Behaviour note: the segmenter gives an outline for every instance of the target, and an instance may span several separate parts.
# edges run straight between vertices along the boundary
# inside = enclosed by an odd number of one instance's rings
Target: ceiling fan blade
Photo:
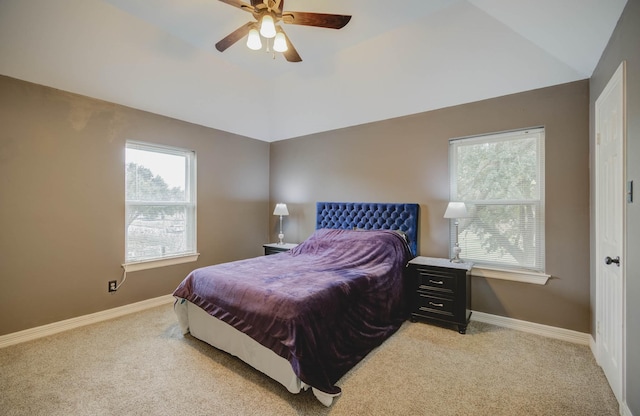
[[[286,34],[282,28],[278,27],[278,31],[283,33],[285,37],[287,45],[287,51],[283,52],[282,52],[286,60],[290,62],[300,62],[303,60],[302,59],[295,48]]]
[[[253,12],[254,11],[253,2],[252,0],[252,5],[250,5],[240,0],[218,0],[222,2],[241,9],[249,12]]]
[[[284,23],[291,24],[328,28],[339,29],[345,26],[350,21],[351,16],[347,15],[327,14],[324,13],[298,12],[287,11],[283,12],[282,19]]]
[[[248,34],[250,30],[255,24],[255,22],[247,22],[246,24],[237,29],[214,45],[218,51],[223,52],[228,48],[239,40]]]

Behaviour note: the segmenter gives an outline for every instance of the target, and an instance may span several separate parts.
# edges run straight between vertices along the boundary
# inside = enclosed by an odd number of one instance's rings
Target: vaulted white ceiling
[[[560,84],[590,77],[626,4],[626,0],[285,0],[285,10],[346,14],[354,16],[342,30],[287,25],[283,26],[304,62],[288,63],[282,57],[249,50],[241,40],[221,54],[213,44],[252,18],[250,14],[216,0],[0,0],[0,74],[124,105],[261,140],[274,141]]]

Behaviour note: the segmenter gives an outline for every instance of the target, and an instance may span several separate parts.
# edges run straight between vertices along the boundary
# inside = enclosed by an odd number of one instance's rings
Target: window
[[[544,235],[544,128],[538,128],[467,138],[450,140],[450,184],[451,200],[465,202],[470,212],[470,217],[459,219],[459,240],[462,258],[473,262],[477,265],[502,269],[516,269],[544,273],[545,264]],[[455,228],[452,224],[452,237],[455,241]]]
[[[196,197],[195,152],[187,150],[131,141],[126,144],[126,259],[126,264],[183,257],[183,261],[178,261],[159,264],[164,265],[196,260],[185,260],[185,256],[196,256]]]

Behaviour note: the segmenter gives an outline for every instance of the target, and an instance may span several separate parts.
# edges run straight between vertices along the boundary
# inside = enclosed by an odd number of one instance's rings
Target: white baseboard
[[[600,364],[600,362],[599,351],[598,351],[596,342],[593,336],[594,335],[591,335],[589,341],[589,345],[593,355],[595,358],[599,366]]]
[[[485,313],[481,312],[473,311],[471,318],[472,321],[476,321],[530,333],[583,345],[590,345],[591,335],[587,333],[583,333],[576,331],[525,321]]]
[[[99,312],[41,326],[5,335],[0,336],[0,348],[2,348],[84,326],[142,311],[147,309],[172,303],[176,300],[171,294]],[[481,312],[473,311],[471,320],[557,339],[579,344],[590,346],[593,354],[598,359],[595,349],[595,341],[590,334],[500,316]],[[620,407],[620,415],[625,416],[633,416],[624,402]]]
[[[5,335],[0,336],[0,348],[59,333],[68,330],[119,317],[158,306],[173,303],[175,299],[171,294],[99,312],[49,324]],[[519,320],[481,312],[473,311],[471,320],[531,333],[584,345],[590,345],[593,352],[595,344],[590,334]]]
[[[0,348],[9,346],[43,337],[55,334],[72,329],[119,317],[155,307],[173,303],[175,299],[171,294],[107,310],[45,325],[5,335],[0,336]]]

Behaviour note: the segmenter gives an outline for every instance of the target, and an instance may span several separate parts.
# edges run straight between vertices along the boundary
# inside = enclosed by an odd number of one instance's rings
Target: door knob
[[[615,263],[619,268],[620,264],[620,260],[619,256],[616,256],[616,257],[612,259],[611,257],[607,256],[605,259],[605,263],[608,265]]]

